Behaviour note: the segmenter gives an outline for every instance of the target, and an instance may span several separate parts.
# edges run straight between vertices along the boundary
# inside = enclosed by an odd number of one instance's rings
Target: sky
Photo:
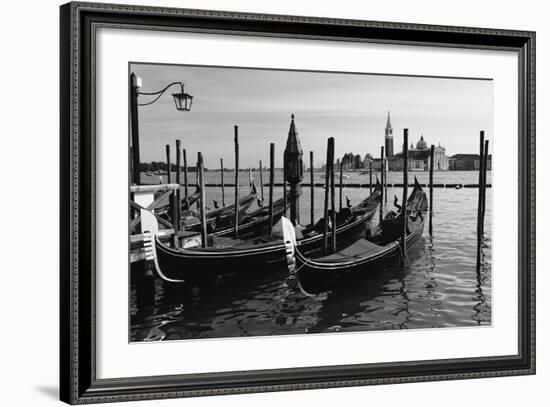
[[[174,86],[152,105],[139,107],[140,151],[142,162],[165,161],[165,145],[169,144],[175,149],[175,139],[180,139],[187,152],[189,166],[195,162],[197,152],[202,151],[206,168],[218,168],[222,157],[226,168],[234,165],[234,149],[233,145],[234,125],[239,125],[240,157],[240,168],[257,167],[260,159],[263,165],[269,165],[269,143],[275,142],[276,166],[280,168],[291,119],[291,114],[295,114],[295,122],[304,155],[304,162],[309,166],[309,151],[314,151],[314,163],[317,168],[325,160],[327,137],[335,137],[336,158],[350,152],[364,156],[367,152],[378,158],[383,145],[387,114],[391,111],[395,152],[401,151],[404,127],[409,129],[409,143],[416,143],[422,134],[427,143],[445,147],[449,156],[459,153],[476,153],[479,149],[479,130],[485,130],[486,135],[491,141],[493,126],[493,85],[491,80],[333,73],[174,65],[144,64],[132,64],[129,69],[142,79],[142,92],[155,92],[175,81],[183,81],[186,92],[194,96],[191,112],[176,111],[171,93],[180,91]],[[139,95],[139,104],[153,100],[151,96]]]

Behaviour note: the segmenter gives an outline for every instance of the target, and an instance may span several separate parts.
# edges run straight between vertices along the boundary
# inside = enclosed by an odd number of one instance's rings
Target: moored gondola
[[[220,235],[214,234],[214,245],[205,248],[195,247],[174,249],[166,245],[156,236],[158,225],[153,215],[146,211],[141,212],[148,225],[145,229],[151,233],[143,233],[147,240],[146,246],[155,260],[156,269],[160,277],[167,281],[194,281],[212,278],[221,275],[225,275],[260,272],[263,267],[283,264],[286,259],[286,250],[281,234],[264,234],[244,240],[227,239],[216,242]],[[349,244],[365,233],[365,225],[374,215],[380,202],[380,192],[378,187],[370,196],[360,203],[363,209],[359,215],[346,219],[342,218],[336,229],[336,238],[338,242],[338,247]],[[298,243],[304,253],[315,255],[322,251],[323,235],[319,224],[302,229],[299,233],[301,237]],[[254,225],[253,221],[238,228],[243,237]],[[281,210],[276,212],[276,218],[281,218],[284,207],[280,206]],[[266,217],[255,220],[264,221]],[[269,226],[269,217],[267,217],[267,226]]]
[[[190,207],[196,202],[197,202],[200,197],[200,188],[197,186],[193,194],[189,195],[187,199],[182,196],[180,204],[181,211],[189,211]],[[164,195],[157,205],[156,212],[157,215],[161,215],[163,216],[169,213],[170,202],[169,195]]]
[[[234,221],[235,203],[206,212],[206,222],[209,233],[217,232],[223,235],[224,231],[230,230],[234,225]],[[189,211],[183,214],[182,219],[182,224],[185,230],[200,233],[200,221],[198,213],[193,211]],[[246,212],[257,199],[257,191],[255,185],[253,184],[249,194],[239,200],[239,217],[242,218],[248,214]]]
[[[367,238],[361,238],[350,246],[326,256],[313,259],[302,251],[299,244],[295,243],[295,238],[292,234],[293,230],[287,227],[283,229],[285,233],[285,243],[295,269],[300,285],[305,292],[314,293],[327,290],[344,280],[357,276],[364,276],[375,272],[389,262],[399,260],[404,256],[400,240],[403,214],[401,210],[398,214],[391,213],[387,214],[377,232]],[[426,195],[415,179],[415,186],[407,201],[406,210],[407,223],[406,248],[408,252],[414,248],[422,236],[427,205]]]

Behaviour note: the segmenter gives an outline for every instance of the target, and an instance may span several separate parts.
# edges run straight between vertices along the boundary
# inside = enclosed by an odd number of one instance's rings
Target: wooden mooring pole
[[[287,214],[288,199],[287,192],[287,184],[285,171],[283,168],[283,184],[282,182],[283,188],[283,192],[284,216],[288,215]]]
[[[248,173],[249,187],[251,190],[252,186],[252,182],[253,184],[252,177],[252,170],[250,166],[248,169]]]
[[[138,99],[139,89],[138,85],[140,81],[134,73],[131,73],[130,78],[130,106],[131,128],[132,154],[132,166],[133,174],[132,172],[133,183],[137,185],[141,184],[140,171],[140,150],[139,135],[138,112]]]
[[[484,155],[484,159],[483,161],[484,165],[483,172],[483,185],[482,183],[483,193],[482,205],[481,216],[481,232],[484,236],[484,224],[486,204],[486,194],[487,178],[488,158],[489,140],[485,140]]]
[[[195,181],[196,186],[200,188],[200,183],[198,167],[196,165],[195,169],[195,173],[196,177],[195,176],[196,181],[196,183]],[[201,211],[200,210],[200,200],[197,200],[196,202],[197,210]]]
[[[270,142],[270,161],[269,184],[269,218],[270,222],[269,224],[270,234],[272,233],[273,227],[273,222],[274,200],[273,192],[274,186],[274,178],[275,162],[274,164],[275,158],[275,144]]]
[[[384,146],[382,146],[380,152],[381,150],[380,156],[381,170],[380,174],[381,178],[381,197],[380,201],[379,220],[380,224],[382,224],[383,217],[384,191],[384,186],[383,188],[384,182],[384,173],[383,169],[384,151]]]
[[[170,149],[170,145],[167,144],[165,147],[166,153],[167,172],[167,183],[170,184],[171,184],[171,164]]]
[[[403,190],[401,211],[402,213],[402,230],[401,243],[402,249],[403,261],[406,261],[407,254],[406,253],[406,241],[408,221],[407,206],[408,184],[408,129],[404,129],[403,159]]]
[[[188,173],[187,158],[186,149],[183,149],[183,156],[184,176],[184,194],[186,202],[186,206],[188,210],[189,209],[188,202]]]
[[[432,144],[430,149],[429,174],[429,228],[429,234],[431,235],[433,231],[432,221],[433,213],[433,183],[434,161],[434,149],[436,148]]]
[[[387,191],[387,164],[388,162],[386,157],[384,157],[383,160],[384,171],[384,175],[383,180],[384,180],[383,184],[384,192],[384,202],[387,203],[388,192]]]
[[[181,146],[181,140],[176,139],[176,183],[181,186],[181,150],[180,152]]]
[[[226,206],[225,205],[225,195],[224,176],[224,171],[223,158],[220,158],[221,177],[221,185],[222,203],[222,207]]]
[[[197,165],[198,177],[200,188],[200,208],[201,230],[201,245],[203,248],[207,247],[207,235],[206,216],[205,193],[204,167],[203,157],[201,152],[198,152],[198,160]]]
[[[324,218],[323,243],[324,255],[328,254],[328,226],[329,222],[328,215],[329,195],[330,185],[330,174],[331,170],[330,165],[332,148],[334,140],[331,136],[327,142],[327,151],[325,173],[325,185],[324,208]]]
[[[259,164],[259,168],[260,184],[261,200],[262,204],[264,200],[264,192],[263,177],[263,173],[262,162],[260,159]]]
[[[177,214],[177,195],[175,190],[170,195],[169,210],[172,226],[173,224],[174,233],[171,239],[171,244],[174,248],[178,246],[177,231],[177,225],[178,221]],[[166,144],[165,147],[166,154],[167,172],[167,183],[170,184],[172,180],[171,175],[171,162],[170,145]]]
[[[342,162],[340,162],[339,167],[339,212],[340,210],[341,212],[343,203],[342,202],[343,176]]]
[[[370,160],[369,163],[369,194],[372,194],[372,160]]]
[[[235,221],[234,230],[235,238],[238,238],[239,214],[239,209],[240,211],[239,204],[239,150],[238,131],[238,127],[236,124],[234,127],[234,139],[235,161],[235,208],[234,223]]]
[[[331,234],[332,238],[331,243],[332,241],[331,250],[333,254],[336,250],[336,213],[335,206],[336,208],[335,201],[335,180],[334,159],[335,151],[334,140],[332,146],[330,167],[331,171],[331,178],[330,182],[331,188],[331,226],[332,232]]]
[[[180,229],[180,205],[181,205],[179,188],[173,190],[170,196],[170,205],[172,222],[174,233],[172,234],[171,243],[174,248],[176,248],[179,246],[178,233]],[[180,163],[179,148],[179,140],[176,140],[176,164],[178,167]],[[176,170],[176,182],[179,186],[180,178],[180,174],[178,170]],[[170,150],[167,144],[167,157],[169,162]],[[171,165],[169,163],[168,166],[170,169]],[[168,177],[171,179],[171,176]],[[170,170],[168,173],[170,174]]]
[[[313,227],[314,223],[314,155],[313,151],[310,151],[310,223]]]
[[[177,231],[179,231],[181,222],[181,140],[176,140],[176,183],[178,184],[178,188],[174,193],[176,194],[177,210],[176,218],[177,220]]]
[[[478,186],[478,201],[477,224],[477,248],[476,265],[476,269],[478,273],[480,272],[481,260],[481,249],[483,237],[482,226],[482,212],[483,190],[483,175],[484,163],[483,163],[485,154],[484,153],[484,147],[485,142],[484,131],[480,131],[479,148],[479,163]]]

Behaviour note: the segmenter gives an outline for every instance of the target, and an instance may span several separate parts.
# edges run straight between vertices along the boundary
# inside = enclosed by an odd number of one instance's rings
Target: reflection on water
[[[131,303],[131,341],[174,340],[178,339],[339,332],[396,329],[411,329],[487,325],[491,323],[491,273],[492,189],[487,190],[486,226],[481,269],[476,273],[476,233],[477,189],[435,189],[434,202],[433,235],[428,235],[426,227],[423,239],[410,251],[408,265],[392,264],[380,269],[377,273],[355,279],[351,282],[319,295],[306,295],[299,289],[296,279],[284,268],[265,270],[252,277],[249,272],[245,278],[221,279],[199,287],[156,281],[156,307],[152,309],[137,309],[133,288]],[[368,188],[344,188],[344,194],[356,203],[368,193]],[[303,193],[301,209],[302,219],[309,219],[309,193]],[[315,195],[316,202],[322,202],[323,188],[316,188]],[[212,188],[208,194],[216,199],[219,192]],[[400,191],[388,188],[390,198]],[[316,217],[320,217],[321,205],[316,205]]]

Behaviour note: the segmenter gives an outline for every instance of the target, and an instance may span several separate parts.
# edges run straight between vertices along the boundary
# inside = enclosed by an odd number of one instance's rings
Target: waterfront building
[[[370,163],[373,162],[374,159],[370,153],[366,153],[364,159],[362,163],[364,169],[369,169]]]
[[[446,149],[439,144],[441,143],[438,143],[434,150],[434,170],[448,170],[449,165],[448,161],[448,157],[446,155]]]
[[[456,171],[468,171],[479,170],[479,154],[455,154],[449,158],[449,170]],[[490,170],[492,169],[492,155],[489,155],[488,158],[487,169]]]
[[[372,161],[372,167],[373,171],[380,171],[382,167],[381,163],[381,159],[379,158],[374,158]]]
[[[356,155],[351,152],[344,154],[344,155],[341,160],[342,167],[345,170],[356,170],[363,169],[364,167],[364,163],[360,155],[358,154]],[[338,166],[340,162],[338,158],[337,161]]]
[[[387,170],[392,171],[403,171],[403,152],[394,153],[394,145],[393,128],[391,122],[390,111],[388,111],[386,125],[384,135],[384,154],[387,161]],[[416,146],[412,143],[409,149],[408,164],[410,171],[424,171],[429,170],[430,162],[430,147],[421,134]],[[351,152],[345,154],[341,160],[343,169],[347,170],[368,169],[371,162],[373,171],[380,171],[382,165],[380,158],[367,153],[362,161],[361,155],[355,155]],[[458,159],[453,161],[453,168],[450,168],[450,162],[449,158],[446,154],[446,149],[439,143],[434,149],[434,171],[443,171],[463,166],[470,166],[470,164],[465,164]]]
[[[408,169],[412,171],[424,171],[429,170],[430,160],[430,149],[422,134],[418,143],[417,141],[416,148],[412,142],[408,152]],[[448,158],[446,155],[446,149],[439,144],[434,150],[434,170],[439,171],[448,169]],[[403,152],[399,152],[388,159],[388,167],[390,171],[403,171]]]

